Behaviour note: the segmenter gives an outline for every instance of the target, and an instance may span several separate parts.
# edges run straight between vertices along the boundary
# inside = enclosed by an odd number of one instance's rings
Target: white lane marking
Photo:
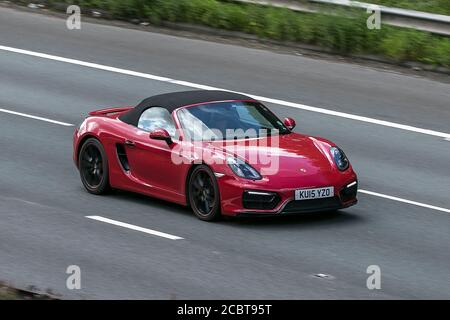
[[[16,115],[24,117],[33,119],[47,122],[64,126],[73,126],[73,124],[63,122],[50,119],[32,115],[18,112],[10,110],[0,108],[0,112]]]
[[[209,86],[165,77],[139,72],[108,66],[94,63],[42,53],[5,46],[0,45],[0,50],[56,61],[82,66],[132,76],[158,81],[170,83],[198,89],[232,91],[224,89]],[[412,126],[398,123],[381,120],[332,110],[292,102],[244,93],[242,93],[261,101],[309,111],[363,122],[368,123],[385,126],[402,130],[450,139],[450,133],[441,132]]]
[[[441,132],[412,126],[388,121],[382,120],[341,112],[310,106],[281,100],[273,99],[257,96],[251,96],[257,100],[286,106],[305,110],[334,116],[344,118],[355,120],[368,123],[375,124],[407,131],[419,133],[434,136],[446,138],[450,138],[450,133]]]
[[[444,207],[439,207],[414,201],[409,200],[397,197],[395,197],[384,194],[374,192],[365,190],[358,190],[359,193],[367,194],[370,195],[383,198],[408,204],[426,208],[443,212],[448,213],[450,213],[450,209],[442,208]]]
[[[150,229],[145,228],[130,224],[114,220],[99,216],[86,216],[86,219],[87,218],[103,222],[122,227],[149,234],[169,239],[174,240],[180,240],[184,238],[173,235],[165,233]]]
[[[68,58],[61,57],[53,55],[26,50],[10,47],[0,45],[0,50],[12,52],[41,58],[73,64],[87,67],[97,69],[118,73],[159,81],[167,82],[171,80],[170,78],[162,77],[139,72],[107,66]]]

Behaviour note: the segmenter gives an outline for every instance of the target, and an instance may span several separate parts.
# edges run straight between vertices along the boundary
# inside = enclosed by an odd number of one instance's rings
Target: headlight
[[[335,163],[340,171],[345,171],[349,166],[349,161],[345,154],[340,148],[336,147],[331,147],[330,150],[332,156],[335,162]]]
[[[254,180],[258,180],[262,179],[261,175],[252,167],[248,164],[242,160],[238,158],[229,157],[228,159],[227,157],[227,163],[231,169],[237,176],[248,179]]]

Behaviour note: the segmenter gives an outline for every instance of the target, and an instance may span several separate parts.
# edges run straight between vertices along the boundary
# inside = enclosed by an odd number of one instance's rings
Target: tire
[[[189,204],[193,212],[200,220],[207,221],[213,221],[221,218],[220,205],[220,195],[218,185],[214,174],[208,166],[204,165],[196,166],[189,177],[188,186],[188,194]]]
[[[80,176],[82,183],[88,192],[97,195],[105,194],[110,190],[109,179],[109,172],[108,161],[105,150],[100,141],[94,138],[89,138],[84,143],[81,148],[78,159]]]

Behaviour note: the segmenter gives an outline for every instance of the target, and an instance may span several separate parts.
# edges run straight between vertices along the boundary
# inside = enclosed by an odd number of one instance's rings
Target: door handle
[[[132,147],[136,146],[135,145],[135,143],[133,141],[129,140],[125,140],[125,145]]]

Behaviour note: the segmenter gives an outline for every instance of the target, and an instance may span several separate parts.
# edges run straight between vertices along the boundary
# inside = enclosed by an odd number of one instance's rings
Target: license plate
[[[332,186],[330,187],[319,188],[309,189],[303,189],[295,190],[295,200],[306,200],[317,199],[333,197],[334,195],[334,187]]]

